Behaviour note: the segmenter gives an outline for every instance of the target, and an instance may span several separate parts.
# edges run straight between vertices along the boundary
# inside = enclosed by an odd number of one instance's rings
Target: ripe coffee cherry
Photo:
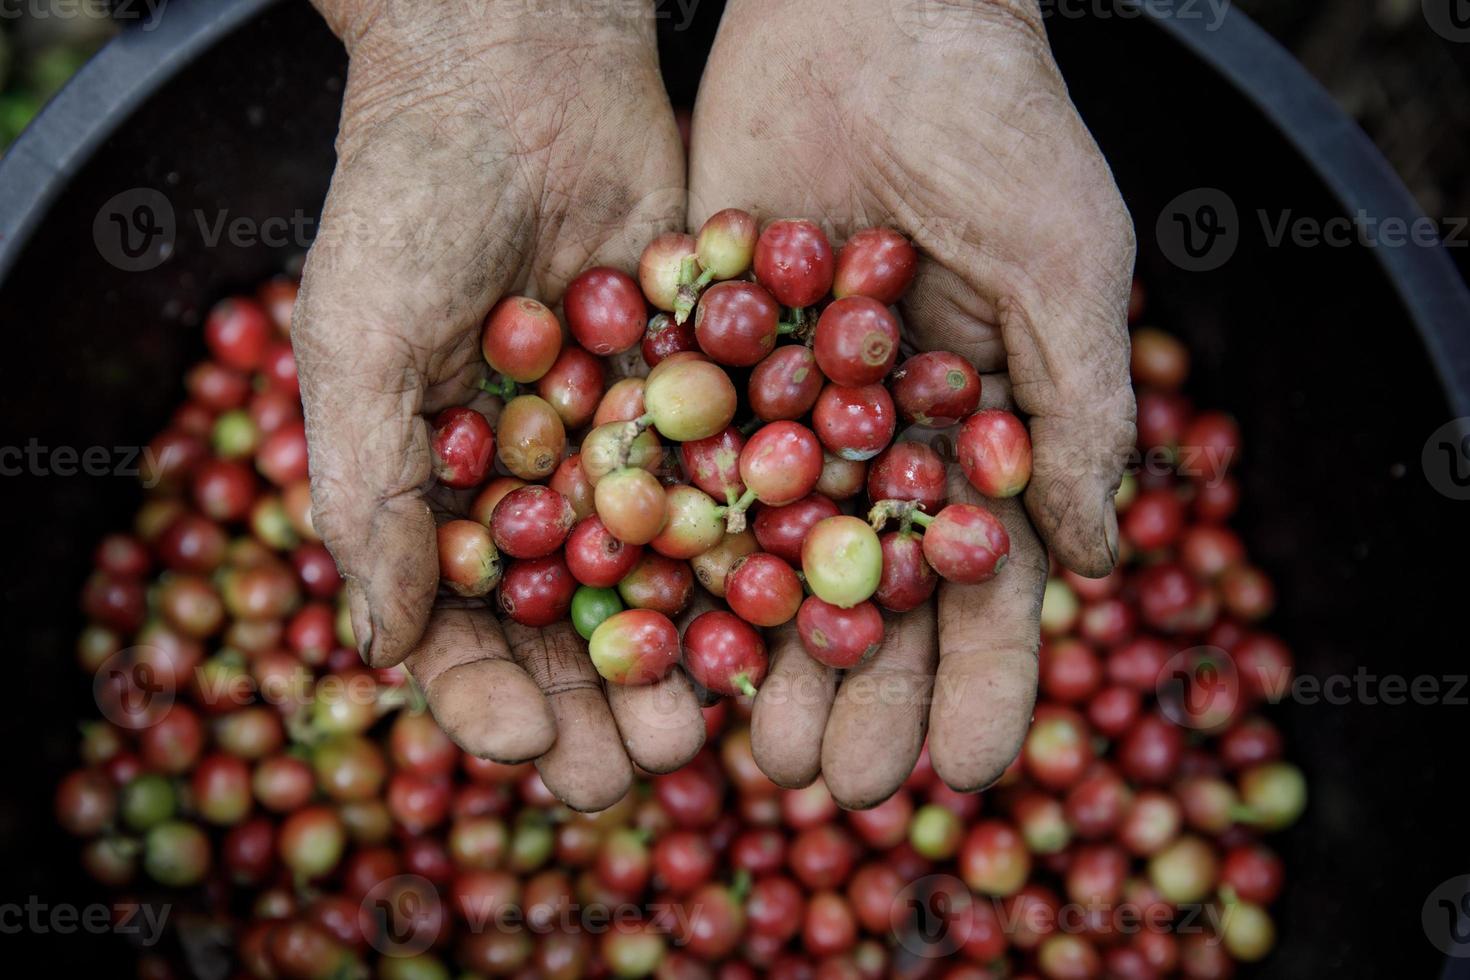
[[[262,364],[267,348],[274,339],[275,333],[264,309],[253,300],[242,298],[231,298],[220,301],[210,310],[204,328],[205,340],[213,357],[225,366],[243,371],[253,371]]]
[[[799,343],[778,347],[754,368],[749,379],[747,391],[752,411],[763,421],[798,420],[810,411],[826,381],[811,350]]]
[[[813,412],[813,427],[825,448],[843,459],[852,460],[867,460],[876,455],[891,442],[896,428],[895,409],[891,398],[884,386],[873,384],[858,389],[829,384],[820,394]]]
[[[646,319],[646,306],[639,285],[627,274],[609,267],[594,267],[578,275],[568,286],[563,299],[563,304],[570,331],[579,344],[594,354],[605,356],[626,350],[637,344],[643,335]]]
[[[504,298],[493,307],[484,323],[481,339],[482,354],[492,369],[518,383],[534,383],[548,372],[557,359],[562,346],[562,329],[553,312],[541,303],[528,297],[513,296]]]
[[[835,265],[831,246],[822,230],[808,220],[783,219],[770,223],[758,238],[754,252],[753,265],[757,281],[768,290],[782,305],[799,308],[813,305],[828,293],[832,285]]]
[[[577,521],[595,512],[594,490],[583,469],[580,453],[573,453],[560,463],[556,471],[548,481],[547,487],[567,498]]]
[[[583,427],[592,419],[603,396],[604,366],[602,360],[574,345],[564,347],[551,366],[537,382],[536,393],[556,411],[566,429],[573,430]]]
[[[649,367],[654,367],[667,357],[676,353],[698,351],[698,345],[692,324],[685,322],[676,322],[674,318],[663,314],[657,314],[650,320],[641,345],[642,356]]]
[[[808,587],[822,600],[844,609],[857,605],[873,595],[881,578],[882,549],[876,534],[866,523],[855,517],[840,515],[819,521],[808,534],[802,548],[802,564]]]
[[[867,467],[867,463],[863,461],[845,459],[824,451],[822,473],[818,481],[817,492],[833,500],[846,500],[855,496],[864,489]]]
[[[806,598],[797,614],[797,628],[804,647],[812,657],[825,665],[840,669],[851,668],[869,659],[881,646],[884,633],[882,617],[876,606],[869,602],[862,602],[845,609],[828,603],[814,595]]]
[[[484,416],[473,410],[461,407],[452,407],[439,414],[435,419],[431,438],[435,475],[446,485],[460,490],[476,486],[485,478],[494,459],[495,447],[494,433]]]
[[[726,578],[726,600],[732,611],[751,624],[763,627],[775,627],[795,617],[802,603],[802,586],[794,570],[782,559],[770,554],[758,553],[736,560]]]
[[[651,548],[663,555],[677,559],[690,559],[714,546],[723,538],[725,506],[718,504],[702,490],[688,485],[676,484],[665,488],[667,511],[667,520],[661,532],[651,541]]]
[[[685,667],[696,681],[710,691],[728,696],[753,695],[765,676],[768,664],[766,647],[757,630],[732,613],[717,610],[700,614],[688,626],[683,637]]]
[[[752,524],[752,529],[762,549],[773,554],[789,564],[799,565],[801,561],[801,547],[808,533],[820,520],[837,515],[839,511],[835,503],[817,492],[785,506],[761,505]]]
[[[618,593],[629,608],[650,609],[672,617],[683,611],[693,593],[694,576],[688,562],[671,559],[656,553],[645,552],[639,562],[617,585]]]
[[[680,642],[677,629],[667,616],[651,610],[633,609],[617,613],[604,620],[594,631],[589,642],[589,652],[593,663],[600,675],[612,683],[627,685],[651,684],[664,678],[679,660]]]
[[[602,478],[595,486],[594,497],[597,514],[609,532],[615,537],[628,544],[641,545],[651,542],[664,527],[667,509],[664,490],[656,478],[646,470],[633,467],[623,467]]]
[[[441,584],[459,596],[474,597],[486,595],[496,586],[501,576],[500,560],[489,530],[477,522],[468,520],[453,520],[439,526],[437,536]]]
[[[513,562],[505,573],[499,587],[499,599],[501,607],[511,619],[522,625],[532,627],[544,627],[566,618],[577,584],[560,553],[543,557]]]
[[[695,239],[690,235],[679,232],[664,232],[650,241],[641,254],[638,267],[638,279],[644,295],[650,304],[658,309],[670,312],[674,312],[683,273],[697,271]]]
[[[814,333],[813,353],[824,374],[836,384],[851,387],[859,387],[880,381],[891,369],[897,356],[899,336],[897,321],[884,304],[859,295],[835,301],[822,312]]]
[[[583,585],[599,588],[610,588],[624,578],[638,562],[642,555],[643,547],[622,542],[611,534],[595,514],[582,520],[573,528],[565,543],[565,559],[572,575]]]
[[[716,499],[733,505],[744,492],[745,486],[739,475],[740,455],[746,443],[745,437],[736,428],[728,427],[721,432],[707,438],[683,443],[680,447],[680,460],[684,472],[693,484]]]
[[[505,404],[498,421],[497,438],[500,458],[510,472],[521,479],[532,481],[544,479],[556,469],[566,449],[565,429],[560,417],[552,406],[538,396],[522,395]]]
[[[645,379],[638,377],[628,377],[614,382],[601,397],[592,420],[594,427],[600,427],[611,422],[636,420],[644,414],[644,401]]]
[[[694,329],[699,348],[720,364],[736,367],[753,365],[769,354],[775,345],[779,329],[780,307],[770,294],[758,284],[742,281],[718,283],[709,288],[700,299],[694,315]]]
[[[646,415],[662,435],[674,441],[683,442],[707,438],[717,434],[728,426],[734,415],[738,396],[728,374],[718,366],[707,361],[688,359],[668,359],[653,369],[646,380],[644,395]]]
[[[941,577],[960,583],[973,584],[987,581],[996,575],[1007,559],[1010,544],[1008,535],[1002,523],[985,508],[968,504],[951,504],[933,518],[918,512],[913,513],[914,520],[926,529],[923,538],[923,551],[930,564]]]
[[[916,273],[918,257],[913,245],[901,234],[889,228],[867,228],[858,231],[843,245],[837,256],[832,290],[835,297],[866,296],[886,305],[896,304],[907,290]]]
[[[936,515],[947,497],[946,467],[939,455],[926,444],[915,442],[900,442],[892,445],[873,460],[869,467],[867,481],[868,497],[874,501],[894,499],[916,502],[927,513]]]
[[[978,407],[981,394],[981,380],[974,368],[960,356],[953,353],[937,351],[922,353],[906,360],[892,377],[892,397],[905,421],[932,428],[946,427],[973,413]]]
[[[543,486],[525,486],[511,491],[496,506],[490,527],[497,549],[515,558],[537,558],[551,553],[560,548],[576,520],[571,504],[561,493]]]
[[[740,457],[740,475],[747,488],[742,500],[744,507],[753,499],[775,506],[791,503],[811,492],[821,471],[821,448],[811,430],[794,422],[782,421],[768,424],[754,434],[744,448]]]
[[[906,612],[926,602],[937,587],[938,579],[923,553],[922,537],[910,531],[886,532],[879,537],[882,550],[882,572],[873,600],[885,608],[895,612]]]
[[[513,490],[527,485],[526,481],[513,477],[496,477],[488,482],[478,493],[470,506],[469,517],[488,528],[495,508],[501,500]]]
[[[958,460],[972,486],[988,497],[1002,498],[1013,496],[1023,490],[1030,479],[1032,464],[1032,449],[1029,433],[1024,424],[1012,413],[999,409],[986,409],[966,418],[956,439]]]

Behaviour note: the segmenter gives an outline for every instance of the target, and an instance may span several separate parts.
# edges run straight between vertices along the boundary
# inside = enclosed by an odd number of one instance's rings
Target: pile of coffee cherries
[[[1241,496],[1233,471],[1240,437],[1228,416],[1194,409],[1183,393],[1188,354],[1173,336],[1142,326],[1133,334],[1143,465],[1118,494],[1123,561],[1101,581],[1054,573],[1044,599],[1040,701],[1023,751],[998,785],[981,794],[956,794],[937,779],[926,755],[896,795],[868,811],[841,812],[820,780],[802,790],[775,787],[751,757],[748,697],[714,699],[705,710],[708,744],[687,767],[639,781],[625,798],[601,814],[576,814],[554,800],[531,765],[506,766],[462,754],[433,722],[401,669],[368,670],[356,655],[336,569],[310,523],[299,400],[286,330],[296,286],[282,279],[216,306],[204,328],[211,359],[188,372],[185,403],[150,448],[145,497],[131,530],[104,538],[81,598],[87,620],[76,649],[102,714],[81,726],[80,763],[57,787],[56,819],[81,841],[81,864],[110,894],[120,919],[141,903],[171,908],[165,940],[137,951],[139,977],[353,978],[550,977],[756,978],[1222,977],[1270,952],[1284,869],[1268,838],[1297,819],[1306,802],[1302,774],[1287,761],[1270,706],[1290,689],[1290,649],[1264,628],[1274,591],[1227,523]],[[728,594],[732,558],[761,551],[795,567],[803,533],[760,523],[789,504],[757,511],[745,541],[699,577]],[[661,590],[625,572],[603,578],[635,596]],[[726,508],[743,499],[749,483],[718,490]],[[832,452],[824,467],[830,476],[853,463]],[[608,537],[609,560],[635,546]],[[827,519],[829,494],[805,504]],[[521,530],[490,526],[515,545]]]
[[[806,220],[776,220],[761,230],[745,211],[730,208],[710,216],[696,236],[667,232],[647,244],[635,277],[607,266],[588,269],[569,283],[563,302],[566,330],[551,309],[529,297],[504,298],[485,319],[481,349],[495,377],[484,386],[506,400],[495,427],[470,408],[451,408],[434,421],[435,472],[451,488],[480,488],[467,517],[441,526],[439,547],[444,587],[462,596],[496,595],[506,616],[534,628],[570,617],[601,676],[615,684],[653,684],[680,663],[706,691],[728,696],[753,693],[767,671],[766,646],[759,629],[794,621],[810,655],[835,668],[851,668],[881,649],[884,608],[901,613],[928,600],[940,578],[975,584],[993,578],[1009,555],[1005,526],[983,506],[947,502],[949,473],[961,471],[981,493],[1000,498],[1020,493],[1030,477],[1031,447],[1025,424],[1004,409],[978,410],[982,382],[972,365],[950,352],[921,353],[897,366],[901,325],[892,310],[916,274],[917,251],[902,235],[880,227],[857,232],[836,253],[819,227]],[[695,596],[696,582],[724,605],[698,615],[680,635],[674,621]],[[604,384],[610,358],[638,347],[645,372]],[[913,436],[894,441],[902,422]]]

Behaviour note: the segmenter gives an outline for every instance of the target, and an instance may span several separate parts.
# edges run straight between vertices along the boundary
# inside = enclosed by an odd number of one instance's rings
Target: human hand
[[[1036,458],[1024,500],[984,501],[1007,525],[1011,559],[993,582],[977,586],[941,583],[936,611],[926,606],[890,620],[883,652],[842,680],[807,656],[789,626],[773,636],[771,670],[757,697],[751,731],[756,759],[773,781],[802,786],[822,774],[835,799],[849,807],[873,806],[893,793],[912,769],[927,734],[933,768],[950,787],[971,792],[996,780],[1021,747],[1034,705],[1041,596],[1049,566],[1043,540],[1062,564],[1084,575],[1105,575],[1117,559],[1117,525],[1112,500],[1135,435],[1125,316],[1134,252],[1131,223],[1104,160],[1070,102],[1046,41],[1039,10],[1031,0],[936,4],[922,0],[823,0],[798,6],[774,0],[735,0],[727,7],[696,105],[691,143],[690,220],[694,227],[723,206],[743,207],[763,218],[814,218],[839,240],[863,226],[890,225],[913,238],[924,257],[902,308],[908,340],[921,349],[955,350],[985,372],[983,405],[1013,403],[1028,415]],[[952,500],[979,501],[966,485]]]
[[[484,602],[438,599],[434,514],[465,503],[433,485],[426,416],[465,403],[493,415],[499,405],[475,388],[485,371],[479,347],[480,322],[502,294],[528,294],[554,304],[573,275],[596,263],[633,268],[643,241],[683,223],[683,150],[658,70],[651,6],[643,0],[625,0],[539,22],[530,8],[468,5],[447,18],[438,7],[377,0],[318,0],[318,7],[347,47],[351,59],[337,144],[338,160],[317,240],[308,258],[293,328],[307,423],[315,522],[345,576],[353,629],[364,659],[374,667],[406,662],[443,728],[468,752],[508,763],[535,758],[548,788],[575,808],[593,811],[617,801],[632,783],[632,762],[657,773],[675,768],[697,752],[705,733],[695,694],[681,671],[656,686],[603,693],[601,683],[569,623],[538,631],[498,623]]]

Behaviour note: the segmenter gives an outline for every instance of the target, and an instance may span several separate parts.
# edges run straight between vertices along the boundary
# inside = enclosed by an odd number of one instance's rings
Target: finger
[[[422,639],[405,663],[428,700],[431,711],[441,727],[464,751],[503,763],[521,763],[545,754],[556,740],[556,720],[539,687],[513,659],[499,624],[483,603],[441,606],[432,615]]]
[[[1019,751],[1029,725],[1036,693],[1040,606],[1048,569],[1046,554],[1019,502],[1010,499],[983,503],[1003,521],[1011,540],[1009,559],[993,581],[973,586],[941,581],[938,596],[939,661],[929,720],[928,750],[936,772],[950,787],[967,793],[994,783]],[[980,497],[966,486],[958,495],[960,501],[980,503]]]
[[[1064,223],[1041,214],[1011,242],[1011,256],[1004,261],[970,243],[971,234],[940,236],[926,248],[923,228],[914,238],[932,257],[923,261],[904,307],[906,329],[917,348],[960,352],[983,372],[1008,371],[1016,406],[1027,415],[1034,448],[1033,474],[1024,499],[1034,524],[1060,562],[1082,575],[1101,576],[1110,571],[1117,558],[1117,525],[1112,500],[1135,440],[1133,394],[1129,376],[1126,313],[1134,255],[1131,223],[1101,159],[1086,154],[1063,175],[1075,200],[1091,215],[1082,234],[1069,216]],[[1077,135],[1078,145],[1091,145],[1085,131]]]
[[[323,233],[309,255],[293,319],[292,338],[299,366],[311,472],[314,521],[343,572],[355,638],[365,660],[376,667],[397,663],[419,642],[432,607],[438,577],[433,521],[420,493],[432,480],[425,398],[432,380],[455,379],[481,360],[477,342],[479,320],[521,259],[512,235],[487,234],[474,223],[480,218],[499,229],[497,210],[513,205],[508,198],[493,207],[432,194],[403,176],[434,169],[419,149],[428,122],[420,112],[375,129],[371,151],[356,152],[346,141],[322,220]],[[450,241],[467,231],[466,223],[481,239],[465,243],[469,261],[391,244],[413,241],[437,229]],[[385,188],[404,188],[385,203]]]
[[[590,812],[604,809],[624,797],[633,782],[633,770],[617,727],[603,695],[602,685],[583,643],[567,621],[537,630],[509,622],[503,624],[513,657],[537,683],[550,705],[558,735],[552,748],[535,761],[547,789],[573,809]]]
[[[937,654],[933,603],[926,602],[910,612],[888,619],[883,646],[870,661],[848,672],[836,694],[823,738],[821,768],[827,787],[839,805],[852,810],[873,807],[892,795],[912,771],[923,745]]]
[[[772,781],[785,788],[799,788],[810,784],[820,772],[823,734],[836,690],[838,672],[810,658],[802,645],[794,621],[767,632],[771,661],[770,669],[756,696],[751,722],[752,751],[758,765]]]
[[[665,678],[653,684],[632,686],[606,684],[606,698],[627,752],[633,763],[650,773],[666,773],[678,768],[694,757],[703,745],[705,737],[704,721],[694,686],[682,669],[676,666]]]

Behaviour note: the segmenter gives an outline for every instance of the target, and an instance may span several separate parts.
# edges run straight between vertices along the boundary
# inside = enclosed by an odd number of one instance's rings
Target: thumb
[[[350,325],[335,316],[323,316],[321,295],[337,291],[330,282],[324,283],[308,264],[293,331],[299,362],[310,466],[314,523],[342,571],[354,635],[364,661],[375,667],[401,662],[421,637],[433,604],[438,578],[435,524],[422,492],[432,477],[427,425],[419,414],[425,386],[399,346],[378,341],[359,346],[350,360],[331,355],[347,346],[336,339]]]
[[[1112,500],[1135,442],[1134,398],[1129,375],[1126,308],[1132,260],[1131,236],[1123,236],[1129,247],[1116,249],[1117,261],[1090,265],[1074,253],[1052,274],[1008,277],[1004,268],[980,262],[923,262],[904,308],[910,336],[918,348],[952,350],[972,361],[981,372],[1007,370],[1016,407],[1028,415],[1033,448],[1033,472],[1024,500],[1033,523],[1057,559],[1072,571],[1091,576],[1106,575],[1117,559],[1117,522]],[[978,289],[973,283],[1009,280],[1015,285]]]

